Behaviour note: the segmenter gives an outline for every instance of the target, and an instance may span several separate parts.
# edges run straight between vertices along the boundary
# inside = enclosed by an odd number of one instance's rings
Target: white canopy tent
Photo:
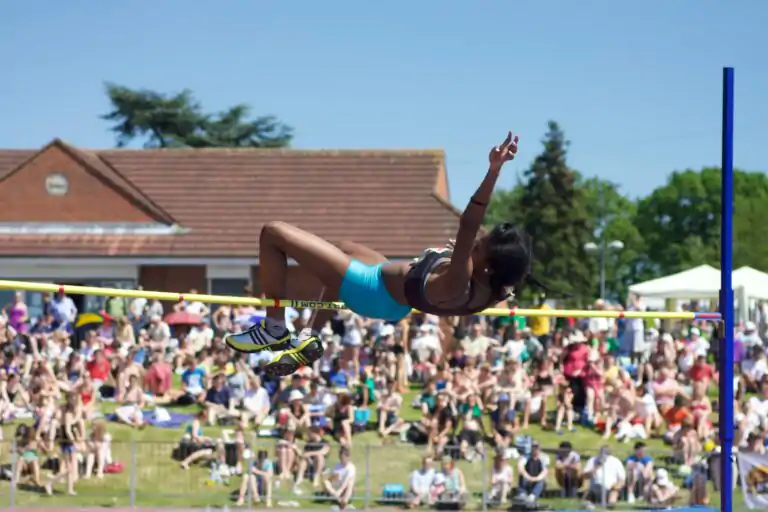
[[[716,297],[719,293],[720,283],[720,271],[708,265],[702,265],[697,267],[667,276],[629,286],[629,291],[642,297],[647,298],[674,299],[708,299]]]
[[[719,296],[720,284],[720,271],[708,265],[704,265],[681,272],[630,286],[629,291],[653,302],[666,299],[715,299]],[[756,299],[768,299],[768,273],[762,272],[750,267],[742,267],[733,272],[733,285],[737,306],[737,317],[743,324],[747,319],[752,305],[752,301]]]

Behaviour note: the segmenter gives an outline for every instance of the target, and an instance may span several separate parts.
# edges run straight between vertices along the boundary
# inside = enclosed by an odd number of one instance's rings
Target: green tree
[[[598,178],[588,178],[579,183],[585,190],[587,212],[592,224],[594,238],[593,242],[599,246],[604,243],[608,247],[612,241],[620,241],[624,247],[618,251],[605,251],[606,291],[608,298],[623,301],[626,289],[629,285],[653,276],[649,269],[643,237],[636,225],[636,203],[621,193],[618,184]],[[595,275],[596,280],[600,277]]]
[[[721,173],[719,168],[708,167],[700,171],[686,170],[672,173],[665,185],[657,188],[648,196],[639,201],[637,213],[637,227],[644,234],[650,264],[657,275],[662,275],[683,270],[701,264],[719,265],[720,239]],[[739,267],[745,265],[768,271],[768,219],[768,178],[764,173],[736,170],[734,178],[735,199],[734,232],[734,266]]]
[[[272,116],[264,116],[249,119],[250,107],[244,104],[236,105],[220,113],[207,113],[189,90],[171,94],[165,94],[150,90],[138,90],[114,84],[106,84],[106,92],[112,107],[111,111],[100,118],[113,123],[111,131],[116,134],[117,147],[123,147],[138,138],[143,139],[145,148],[164,148],[187,147],[199,148],[222,147],[288,147],[292,138],[292,129]]]
[[[513,188],[507,189],[498,189],[493,193],[486,212],[485,221],[485,225],[488,227],[504,222],[510,222],[516,224],[520,224],[523,220],[521,208],[521,200],[524,193],[524,188],[522,183],[517,183]]]
[[[550,121],[543,142],[543,150],[524,174],[525,182],[520,203],[523,225],[532,238],[534,257],[533,272],[554,288],[570,293],[584,301],[594,289],[595,261],[585,254],[584,244],[592,239],[592,223],[587,206],[585,190],[578,186],[578,174],[568,167],[566,159],[569,142],[556,122]]]

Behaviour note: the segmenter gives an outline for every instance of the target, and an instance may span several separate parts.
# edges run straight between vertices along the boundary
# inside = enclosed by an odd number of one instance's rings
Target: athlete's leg
[[[368,265],[374,265],[387,262],[388,260],[386,257],[374,250],[366,246],[350,241],[342,241],[339,245],[339,249],[352,258],[360,261]]]
[[[289,257],[319,279],[325,288],[328,296],[337,297],[344,277],[351,260],[342,250],[325,240],[299,228],[283,222],[269,222],[262,228],[260,238],[260,284],[264,295],[268,298],[285,298],[287,291],[287,264]],[[284,308],[267,307],[268,318],[245,332],[229,334],[224,340],[234,349],[246,352],[262,350],[284,350],[291,347],[291,336],[285,324]],[[308,345],[313,343],[312,336],[306,335],[302,338]]]
[[[263,293],[269,298],[285,298],[287,291],[287,262],[290,257],[321,281],[326,288],[328,296],[336,297],[351,258],[339,248],[317,236],[285,222],[274,221],[265,224],[261,231],[259,261],[260,259],[260,282]],[[284,308],[267,308],[267,315],[275,320],[284,321]]]

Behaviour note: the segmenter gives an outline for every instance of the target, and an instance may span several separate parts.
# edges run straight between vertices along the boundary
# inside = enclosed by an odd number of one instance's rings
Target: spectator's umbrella
[[[170,326],[189,326],[198,325],[203,322],[203,316],[180,311],[167,314],[163,320]]]
[[[107,315],[104,311],[97,313],[83,313],[79,315],[76,320],[75,327],[77,329],[90,329],[99,327],[104,323],[112,320],[111,316]]]

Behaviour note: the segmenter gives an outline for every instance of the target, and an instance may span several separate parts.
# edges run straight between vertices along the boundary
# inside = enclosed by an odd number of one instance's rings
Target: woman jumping
[[[263,226],[260,236],[260,283],[266,297],[282,297],[286,294],[287,260],[291,258],[318,278],[330,296],[339,297],[349,309],[360,315],[396,322],[409,314],[412,309],[439,316],[472,315],[502,301],[528,277],[531,261],[529,238],[520,230],[508,223],[495,226],[489,233],[478,237],[487,207],[503,164],[514,158],[518,148],[518,138],[510,132],[503,143],[490,151],[488,172],[461,216],[455,241],[444,248],[427,250],[414,262],[392,262],[372,249],[348,241],[337,246],[285,222],[269,222]],[[281,351],[266,367],[268,373],[282,376],[290,374],[322,357],[323,349],[321,342],[309,329],[304,329],[294,340],[285,324],[283,308],[269,307],[267,318],[246,331],[225,336],[226,343],[237,351],[252,352],[264,350]]]

